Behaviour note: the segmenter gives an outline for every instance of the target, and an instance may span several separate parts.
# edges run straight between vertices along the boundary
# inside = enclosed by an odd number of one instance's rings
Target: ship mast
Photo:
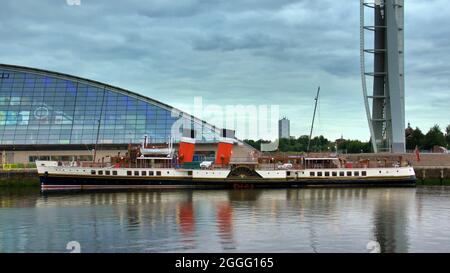
[[[319,85],[315,99],[315,104],[313,116],[312,121],[310,132],[308,144],[307,148],[307,152],[309,152],[310,148],[311,141],[313,130],[315,118],[316,111],[319,97],[320,90],[320,86]]]
[[[95,164],[96,157],[97,153],[97,148],[99,140],[99,135],[100,131],[101,121],[103,113],[104,103],[106,90],[106,86],[103,90],[103,94],[101,102],[100,115],[99,119],[98,120],[98,124],[96,138],[96,142],[94,148],[93,163]]]
[[[102,120],[98,119],[98,125],[96,138],[96,142],[94,148],[93,163],[95,164],[96,159],[97,149],[99,139],[99,135],[100,129],[101,121]]]

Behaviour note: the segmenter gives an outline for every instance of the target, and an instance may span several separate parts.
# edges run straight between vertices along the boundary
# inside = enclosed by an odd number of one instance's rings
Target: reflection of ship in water
[[[342,218],[338,214],[345,212],[342,208],[336,207],[336,201],[342,200],[352,202],[359,201],[355,204],[369,208],[373,206],[371,215],[367,215],[367,217],[373,216],[373,237],[368,239],[368,241],[373,240],[380,244],[380,250],[382,253],[407,252],[409,248],[408,235],[408,210],[416,206],[410,202],[416,200],[415,193],[416,189],[391,189],[387,188],[376,190],[378,189],[357,188],[341,189],[338,188],[334,189],[319,189],[297,190],[288,190],[286,193],[286,199],[299,204],[299,213],[301,218],[308,217],[312,217],[310,213],[325,213],[329,219],[325,222],[332,225],[334,220]],[[317,231],[316,221],[307,220],[311,248],[315,252],[318,244]],[[333,229],[340,232],[343,226],[337,221]]]
[[[228,191],[228,199],[230,202],[237,201],[257,201],[262,194],[264,190],[258,189],[255,189],[251,190],[232,190]]]
[[[173,191],[158,190],[154,191],[106,192],[97,192],[58,195],[48,195],[41,197],[37,203],[37,207],[56,208],[63,207],[68,208],[73,207],[83,212],[83,208],[101,210],[101,217],[105,217],[116,224],[104,225],[94,219],[95,224],[83,230],[91,229],[90,234],[83,238],[96,237],[92,239],[109,237],[119,241],[126,241],[131,242],[142,249],[158,249],[163,252],[171,248],[167,242],[175,240],[179,243],[181,248],[188,249],[196,247],[195,234],[195,220],[196,215],[192,200],[193,191]],[[98,213],[88,214],[89,217],[99,217]],[[79,214],[73,217],[72,221],[77,222]]]
[[[328,189],[316,188],[311,189],[289,190],[286,193],[286,199],[289,205],[291,213],[297,213],[290,217],[297,217],[303,225],[304,231],[307,235],[305,239],[305,249],[315,253],[321,252],[321,248],[325,243],[321,242],[323,233],[325,229],[327,232],[332,231],[337,234],[345,232],[345,228],[340,220],[346,213],[342,214],[342,209],[335,205],[349,200],[356,201],[360,201],[364,202],[367,196],[368,188],[332,188]]]
[[[408,238],[407,234],[408,230],[408,210],[415,206],[409,202],[415,199],[415,190],[409,190],[389,189],[379,196],[376,201],[374,216],[374,235],[375,239],[380,245],[380,251],[383,253],[404,253],[408,252],[409,246]],[[410,197],[414,195],[414,199]]]
[[[195,232],[196,226],[195,215],[195,211],[193,203],[193,195],[192,191],[188,191],[185,197],[186,200],[179,202],[176,207],[176,222],[179,228],[179,232],[181,236],[181,239],[185,247],[195,247]]]
[[[36,207],[53,207],[68,206],[93,205],[130,205],[153,204],[169,204],[169,203],[182,201],[189,197],[190,191],[153,190],[155,191],[98,191],[88,192],[56,194],[46,194],[41,196],[36,203]]]
[[[233,209],[229,202],[224,201],[217,204],[216,209],[216,214],[218,233],[221,240],[220,241],[224,250],[236,249],[236,244],[234,240],[233,231],[234,228],[233,223]]]
[[[9,231],[9,237],[20,238],[23,243],[29,244],[29,249],[43,247],[30,243],[33,238],[42,238],[51,250],[56,239],[52,237],[59,227],[69,227],[59,234],[58,238],[71,240],[74,234],[78,238],[100,245],[102,251],[120,251],[120,249],[110,249],[104,240],[111,240],[115,242],[133,242],[137,250],[167,251],[197,249],[205,243],[211,251],[214,247],[214,243],[218,243],[222,250],[233,250],[242,248],[237,238],[245,234],[251,236],[265,232],[259,228],[266,226],[275,227],[289,236],[299,236],[306,245],[289,248],[322,252],[330,242],[329,234],[346,235],[352,233],[352,227],[356,227],[356,233],[361,230],[373,230],[374,236],[366,239],[378,241],[383,252],[404,252],[408,250],[407,228],[409,208],[415,208],[415,189],[320,188],[306,189],[204,191],[180,191],[168,190],[117,192],[89,192],[74,194],[31,195],[26,204],[19,202],[12,197],[1,198],[2,207],[24,206],[42,208],[64,208],[64,210],[55,210],[39,209],[35,211],[40,215],[31,219],[16,216],[11,224],[19,226],[25,221],[38,221],[37,225],[46,226],[36,230],[33,224],[27,225],[23,231]],[[7,244],[11,245],[13,250],[17,244],[12,238]],[[71,217],[61,217],[60,213],[67,213]],[[266,237],[257,238],[263,242]]]

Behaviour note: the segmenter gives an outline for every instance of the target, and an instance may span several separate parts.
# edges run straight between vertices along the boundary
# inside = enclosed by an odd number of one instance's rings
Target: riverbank
[[[448,167],[414,167],[417,179],[417,185],[443,185],[450,186],[450,168]]]
[[[416,185],[419,186],[450,186],[450,179],[428,179],[424,180],[418,179]]]
[[[5,170],[0,171],[0,187],[7,188],[13,188],[36,187],[40,187],[39,177],[36,169],[22,169],[18,170],[13,170],[3,171]]]

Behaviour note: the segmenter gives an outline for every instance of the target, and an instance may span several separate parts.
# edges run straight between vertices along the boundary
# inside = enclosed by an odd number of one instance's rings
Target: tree
[[[421,130],[417,127],[412,131],[412,132],[406,139],[406,149],[409,150],[414,150],[416,147],[423,148],[424,140],[425,137]]]
[[[440,128],[437,124],[430,128],[430,129],[425,136],[423,146],[426,149],[430,150],[435,146],[446,146],[446,139],[443,132],[442,132]]]
[[[254,148],[258,150],[261,150],[261,144],[263,143],[267,143],[265,144],[272,142],[268,140],[263,140],[261,139],[256,141],[248,139],[244,139],[246,140],[242,140],[246,143]]]
[[[322,135],[318,137],[317,136],[312,139],[311,138],[310,151],[314,152],[327,151],[328,151],[328,147],[331,145],[330,141],[323,136]]]
[[[254,148],[259,150],[260,149],[260,145],[258,148],[258,144],[257,142],[253,140],[246,139],[243,141]]]
[[[445,137],[447,145],[447,148],[450,149],[450,123],[446,128],[446,133]]]
[[[358,140],[345,140],[341,142],[338,148],[340,150],[345,151],[348,153],[361,153],[361,152],[365,153],[369,153],[371,150],[371,143],[369,142],[362,142]]]
[[[306,152],[309,140],[309,136],[307,135],[302,135],[304,136],[300,136],[297,140],[297,145],[296,143],[297,149],[295,150],[302,152]]]

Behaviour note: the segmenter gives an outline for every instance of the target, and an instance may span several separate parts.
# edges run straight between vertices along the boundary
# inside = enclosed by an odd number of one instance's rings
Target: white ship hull
[[[59,190],[63,189],[74,190],[97,189],[174,188],[245,188],[278,187],[325,186],[359,185],[382,186],[396,186],[415,185],[415,174],[413,167],[381,168],[354,168],[286,170],[256,170],[252,173],[241,173],[226,169],[207,169],[203,170],[191,169],[159,168],[101,168],[57,166],[56,162],[38,161],[37,166],[41,182],[42,190]]]

